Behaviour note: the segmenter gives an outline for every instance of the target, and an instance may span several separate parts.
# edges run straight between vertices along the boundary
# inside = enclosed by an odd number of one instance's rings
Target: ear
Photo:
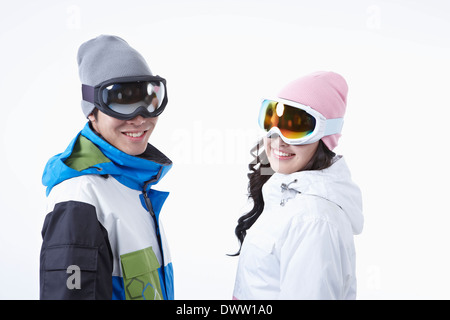
[[[88,118],[91,123],[95,122],[96,120],[96,119],[93,113],[92,113],[88,115]]]

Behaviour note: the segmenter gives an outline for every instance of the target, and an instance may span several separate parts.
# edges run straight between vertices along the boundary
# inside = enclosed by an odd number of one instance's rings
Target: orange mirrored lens
[[[316,121],[314,117],[303,110],[298,108],[274,101],[268,100],[264,100],[261,110],[259,122],[262,128],[268,131],[273,127],[278,127],[285,138],[292,139],[299,139],[309,135],[315,130]]]

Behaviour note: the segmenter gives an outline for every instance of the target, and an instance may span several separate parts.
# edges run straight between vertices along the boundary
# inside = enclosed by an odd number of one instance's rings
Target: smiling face
[[[141,154],[146,150],[149,138],[157,123],[158,117],[150,118],[145,118],[140,115],[130,120],[120,120],[109,116],[98,110],[97,117],[92,114],[88,117],[92,124],[94,130],[98,132],[106,141],[118,149],[130,155],[135,156]]]
[[[290,174],[302,170],[312,158],[318,147],[319,141],[310,144],[302,145],[290,145],[286,143],[278,136],[275,138],[264,138],[264,146],[272,169],[276,172],[284,174]]]

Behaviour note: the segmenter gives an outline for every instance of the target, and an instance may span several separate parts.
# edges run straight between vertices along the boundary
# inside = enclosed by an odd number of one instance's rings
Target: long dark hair
[[[267,155],[263,147],[263,140],[260,140],[251,150],[251,155],[255,158],[248,166],[250,171],[247,175],[249,179],[248,188],[248,198],[253,200],[253,207],[250,211],[239,218],[238,223],[235,229],[235,234],[239,241],[240,245],[239,252],[230,256],[238,256],[241,250],[242,244],[246,235],[246,231],[254,224],[263,211],[264,207],[264,202],[262,192],[263,185],[267,182],[274,172],[270,166]],[[322,170],[331,166],[333,162],[333,158],[336,154],[333,152],[320,140],[317,150],[311,159],[301,171],[312,170]]]

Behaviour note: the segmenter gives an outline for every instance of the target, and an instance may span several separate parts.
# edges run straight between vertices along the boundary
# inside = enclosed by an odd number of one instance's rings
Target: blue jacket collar
[[[149,143],[147,149],[141,157],[132,156],[123,152],[111,145],[96,134],[87,123],[72,141],[64,152],[53,157],[49,160],[44,170],[42,181],[47,188],[47,196],[53,187],[63,181],[75,177],[88,174],[105,175],[111,175],[121,183],[130,188],[138,190],[147,190],[153,185],[159,182],[170,169],[173,163],[162,153]],[[80,136],[82,135],[95,145],[110,161],[96,164],[83,170],[78,171],[66,165],[64,161],[72,155],[75,146]]]

